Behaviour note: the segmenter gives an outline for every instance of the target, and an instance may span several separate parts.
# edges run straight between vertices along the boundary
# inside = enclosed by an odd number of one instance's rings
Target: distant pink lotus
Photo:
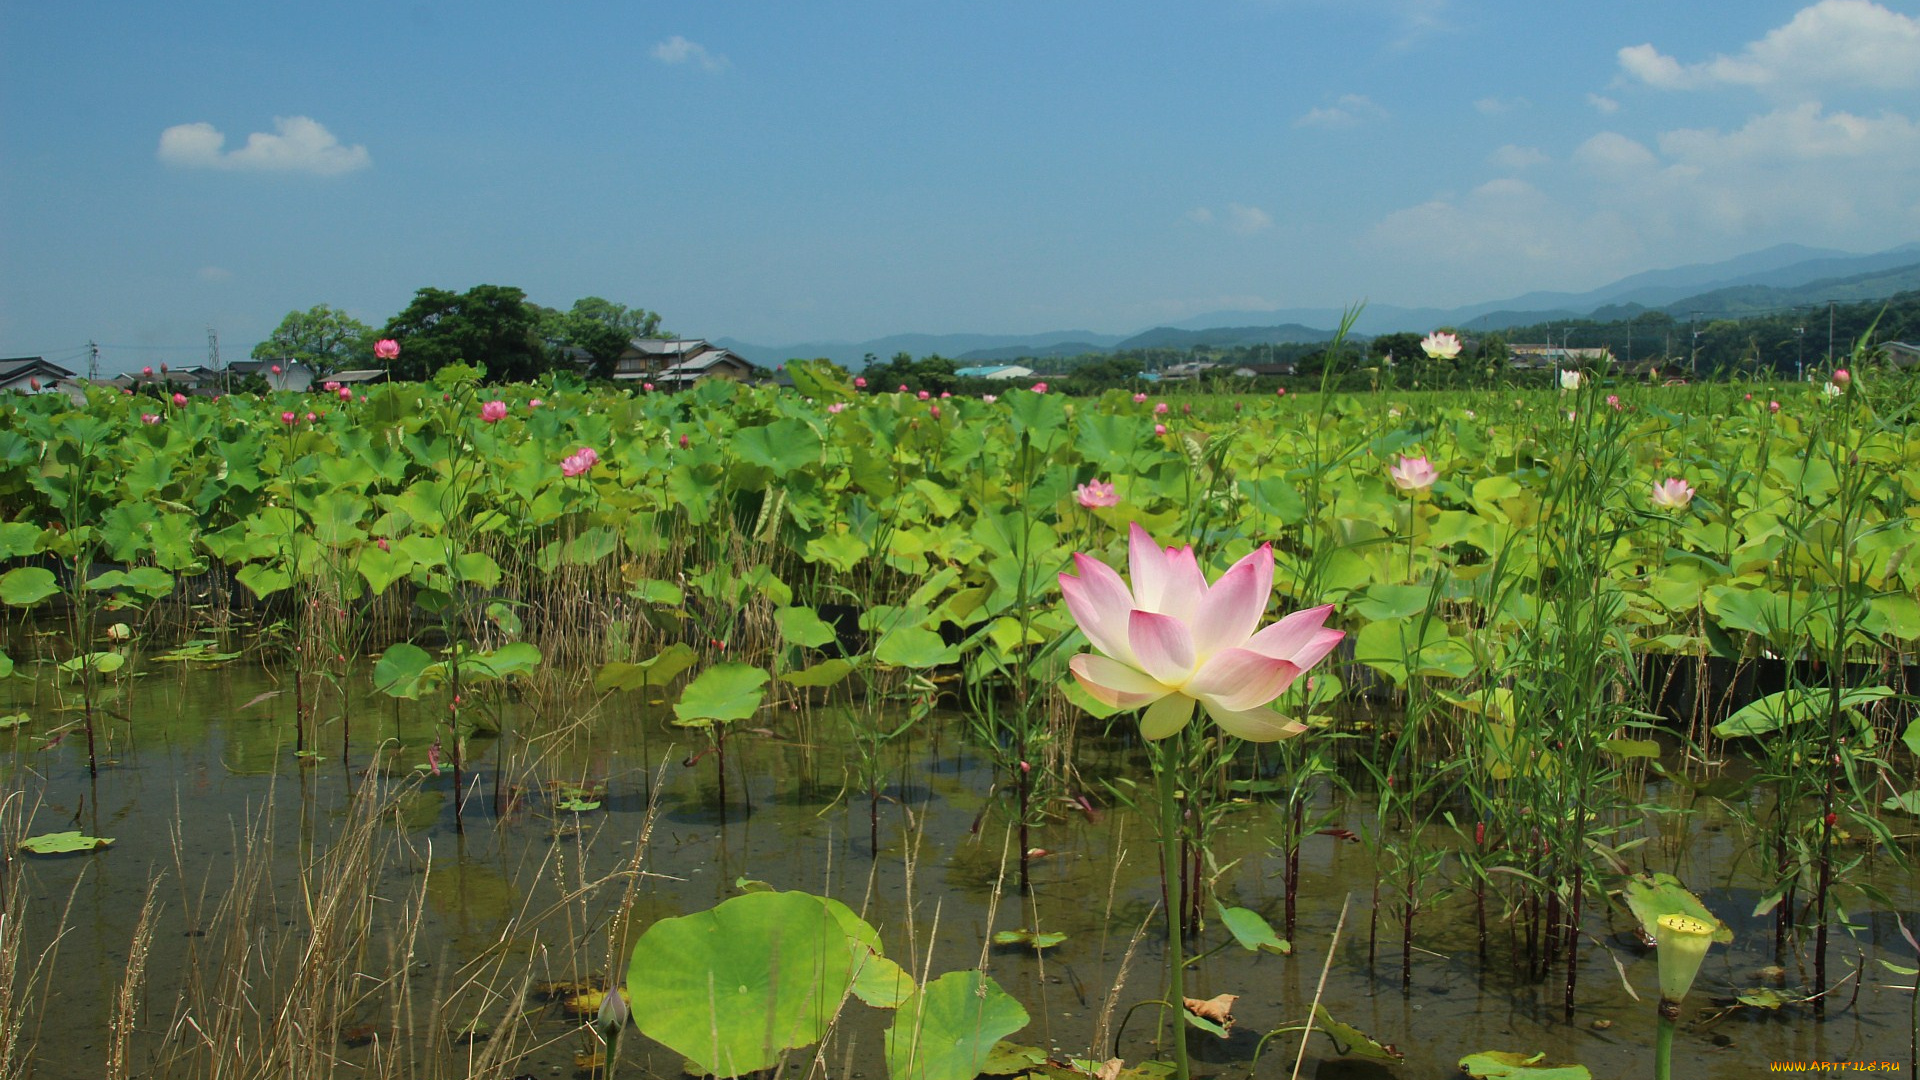
[[[1608,394],[1605,400],[1607,405],[1617,411],[1621,410],[1622,406],[1618,395]]]
[[[1080,506],[1087,508],[1102,508],[1116,506],[1119,500],[1115,486],[1111,483],[1096,478],[1076,487],[1076,498]]]
[[[277,364],[270,366],[270,372],[276,376],[282,374],[282,367]]]
[[[142,368],[142,373],[143,377],[151,377],[154,373],[152,366],[146,366]]]
[[[1165,436],[1168,430],[1164,424],[1157,423],[1154,427],[1154,434],[1157,436]]]
[[[1072,656],[1068,666],[1082,687],[1101,703],[1120,709],[1142,708],[1141,735],[1150,741],[1169,737],[1186,726],[1198,705],[1228,734],[1251,741],[1275,741],[1298,733],[1305,728],[1266,707],[1339,644],[1344,632],[1324,627],[1331,605],[1296,612],[1255,632],[1272,596],[1274,562],[1270,545],[1263,545],[1237,562],[1209,586],[1191,548],[1160,548],[1137,522],[1130,529],[1130,586],[1115,570],[1084,554],[1073,555],[1078,576],[1063,573],[1058,577],[1069,611],[1095,651]]]
[[[863,389],[868,385],[865,376],[855,376],[854,383],[856,388]]]
[[[936,420],[940,419],[942,414],[941,408],[937,405],[932,405],[930,408],[930,417]]]
[[[536,410],[544,405],[542,399],[534,398],[529,401],[528,406],[529,410]]]
[[[376,344],[374,350],[375,356],[380,360],[390,361],[398,357],[400,353],[399,343],[393,339],[380,339]]]
[[[1462,348],[1461,343],[1457,336],[1451,333],[1434,332],[1421,341],[1421,348],[1429,358],[1445,360],[1451,360],[1458,356]]]
[[[323,383],[323,390],[330,392],[334,392],[340,389],[341,385],[338,381],[328,380]]]
[[[564,458],[561,463],[563,476],[570,478],[581,476],[591,469],[599,460],[596,452],[590,448],[582,448]]]
[[[1414,491],[1426,489],[1436,482],[1438,474],[1436,469],[1424,455],[1416,458],[1401,456],[1395,464],[1389,468],[1390,479],[1396,488],[1405,491]]]
[[[828,405],[827,410],[830,414],[837,414],[845,410],[848,405],[844,402],[837,401]]]
[[[1142,404],[1146,402],[1148,396],[1144,393],[1135,393],[1132,399],[1135,404]]]
[[[929,400],[931,396],[930,392],[926,390],[922,390],[918,392],[917,396],[919,400],[924,401]]]
[[[643,390],[646,392],[651,393],[655,391],[655,385],[650,382],[643,383]]]
[[[1681,478],[1672,478],[1654,484],[1650,496],[1650,503],[1657,509],[1669,511],[1683,510],[1689,505],[1695,494],[1695,489]]]
[[[481,419],[488,424],[494,424],[504,419],[508,414],[508,405],[502,400],[493,400],[483,403],[480,412]]]
[[[1155,415],[1166,415],[1169,411],[1169,406],[1164,402],[1159,402],[1155,404],[1153,411]]]
[[[182,393],[177,392],[172,395],[172,403],[177,407],[181,407],[187,405],[187,397]]]
[[[1031,389],[1033,393],[1044,394],[1049,391],[1048,383],[1043,382],[1036,382]]]
[[[296,423],[298,419],[297,414],[291,411],[286,411],[281,414],[281,419],[284,424],[291,425]]]
[[[353,392],[350,388],[343,386],[337,390],[337,395],[342,402],[350,402],[353,398]]]
[[[1833,372],[1831,380],[1834,384],[1844,389],[1850,384],[1851,378],[1849,370],[1844,369],[1837,369]]]
[[[141,416],[141,421],[145,424],[156,424],[160,422],[161,418],[158,414],[144,413]]]
[[[987,393],[982,395],[982,400],[984,403],[991,404],[997,402],[997,395]]]

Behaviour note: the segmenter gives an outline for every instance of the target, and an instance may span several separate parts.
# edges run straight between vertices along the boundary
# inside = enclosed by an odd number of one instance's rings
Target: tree
[[[449,363],[485,364],[489,379],[502,382],[529,381],[553,366],[541,339],[538,311],[526,302],[524,291],[513,287],[478,285],[462,294],[430,287],[419,289],[410,305],[388,322],[381,336],[398,339],[403,349],[391,368],[394,379],[424,380]]]
[[[344,312],[322,304],[305,311],[290,311],[270,337],[256,344],[251,353],[252,358],[258,360],[292,359],[302,362],[323,374],[345,369],[371,366],[373,358],[374,332],[372,328]]]
[[[565,347],[578,348],[587,354],[591,362],[591,375],[596,378],[610,378],[620,358],[635,339],[671,338],[671,333],[660,329],[661,315],[643,308],[633,308],[598,297],[591,296],[576,300],[569,312],[553,312],[547,323],[547,338]]]

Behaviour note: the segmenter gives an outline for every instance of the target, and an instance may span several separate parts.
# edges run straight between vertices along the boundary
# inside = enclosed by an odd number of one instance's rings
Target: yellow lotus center
[[[1695,936],[1711,936],[1714,932],[1714,927],[1706,922],[1690,916],[1679,914],[1666,914],[1657,919],[1658,926],[1662,929],[1681,934]]]

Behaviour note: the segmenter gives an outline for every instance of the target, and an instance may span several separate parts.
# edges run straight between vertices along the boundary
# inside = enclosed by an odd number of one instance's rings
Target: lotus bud
[[[1705,921],[1682,914],[1666,914],[1657,919],[1655,930],[1660,989],[1663,1000],[1678,1003],[1685,998],[1712,943],[1716,927]]]

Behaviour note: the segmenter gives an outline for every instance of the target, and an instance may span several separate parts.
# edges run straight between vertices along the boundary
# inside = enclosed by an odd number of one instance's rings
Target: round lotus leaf
[[[634,1018],[639,1030],[718,1076],[731,1077],[774,1066],[784,1050],[810,1045],[822,1038],[849,991],[854,972],[854,946],[834,915],[816,898],[802,893],[758,892],[734,897],[705,912],[662,920],[650,926],[635,945],[626,979]]]
[[[999,1041],[1026,1026],[1030,1019],[1024,1007],[986,974],[971,970],[950,972],[929,983],[901,1005],[885,1038],[889,1075],[895,1080],[972,1080],[983,1072]]]

